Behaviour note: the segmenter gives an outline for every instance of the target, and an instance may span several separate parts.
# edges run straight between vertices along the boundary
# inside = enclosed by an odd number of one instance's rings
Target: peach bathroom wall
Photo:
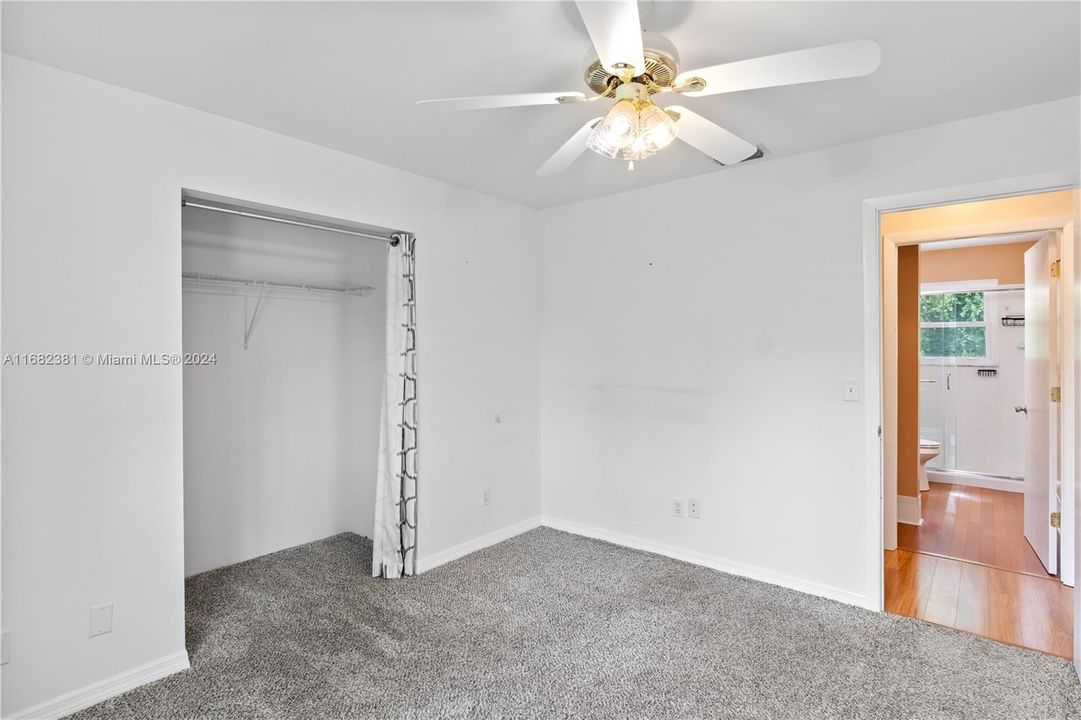
[[[920,279],[921,283],[955,282],[975,280],[994,279],[1000,284],[1024,284],[1024,252],[1032,246],[1035,241],[1013,243],[929,251],[935,245],[931,242],[925,246],[920,258]]]
[[[922,256],[917,245],[898,247],[897,286],[898,336],[897,343],[897,388],[897,494],[909,497],[918,497],[919,430],[919,300]]]

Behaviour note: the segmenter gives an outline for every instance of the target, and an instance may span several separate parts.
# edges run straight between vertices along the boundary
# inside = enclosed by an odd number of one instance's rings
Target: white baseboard
[[[946,471],[928,469],[927,474],[930,482],[953,484],[1010,492],[1024,493],[1024,481],[973,474],[957,474]]]
[[[498,543],[538,527],[542,524],[540,516],[535,516],[457,545],[432,555],[418,557],[417,566],[417,572],[422,573],[476,551]]]
[[[188,657],[186,651],[180,651],[62,695],[39,704],[5,716],[5,720],[54,720],[87,708],[135,688],[190,668]]]
[[[704,554],[598,528],[543,515],[540,522],[544,526],[578,535],[601,540],[626,547],[645,551],[759,581],[865,608],[874,609],[865,595],[814,582],[779,574],[770,570],[733,561],[725,558]]]
[[[897,522],[912,525],[922,525],[922,514],[921,501],[920,497],[912,497],[901,495],[897,495]]]

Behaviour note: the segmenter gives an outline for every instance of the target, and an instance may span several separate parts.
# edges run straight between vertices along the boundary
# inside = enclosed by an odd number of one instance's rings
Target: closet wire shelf
[[[366,286],[355,287],[283,282],[218,274],[202,273],[183,271],[182,278],[185,288],[193,290],[200,289],[233,289],[258,291],[256,303],[249,318],[246,318],[243,340],[244,350],[248,349],[255,323],[262,305],[264,294],[268,291],[282,290],[305,293],[336,294],[362,296],[368,295],[373,288]],[[247,305],[245,301],[245,315]]]
[[[198,287],[244,289],[261,291],[266,290],[283,290],[308,293],[337,293],[364,296],[369,294],[374,289],[369,286],[348,286],[301,283],[292,283],[255,278],[251,278],[218,274],[191,272],[182,272],[182,278],[185,286],[191,288]]]

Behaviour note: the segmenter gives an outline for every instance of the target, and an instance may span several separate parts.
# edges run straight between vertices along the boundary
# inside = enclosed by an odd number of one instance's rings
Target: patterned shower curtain
[[[388,245],[386,317],[386,360],[376,498],[373,549],[373,576],[391,578],[414,575],[416,562],[417,416],[415,277],[415,239],[411,234],[394,235],[396,242]]]

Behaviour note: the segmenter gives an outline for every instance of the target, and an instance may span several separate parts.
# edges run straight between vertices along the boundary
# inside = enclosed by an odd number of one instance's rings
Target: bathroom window
[[[981,291],[959,291],[955,292],[929,292],[920,295],[920,353],[923,358],[940,359],[979,364],[987,364],[990,359],[987,296]]]

